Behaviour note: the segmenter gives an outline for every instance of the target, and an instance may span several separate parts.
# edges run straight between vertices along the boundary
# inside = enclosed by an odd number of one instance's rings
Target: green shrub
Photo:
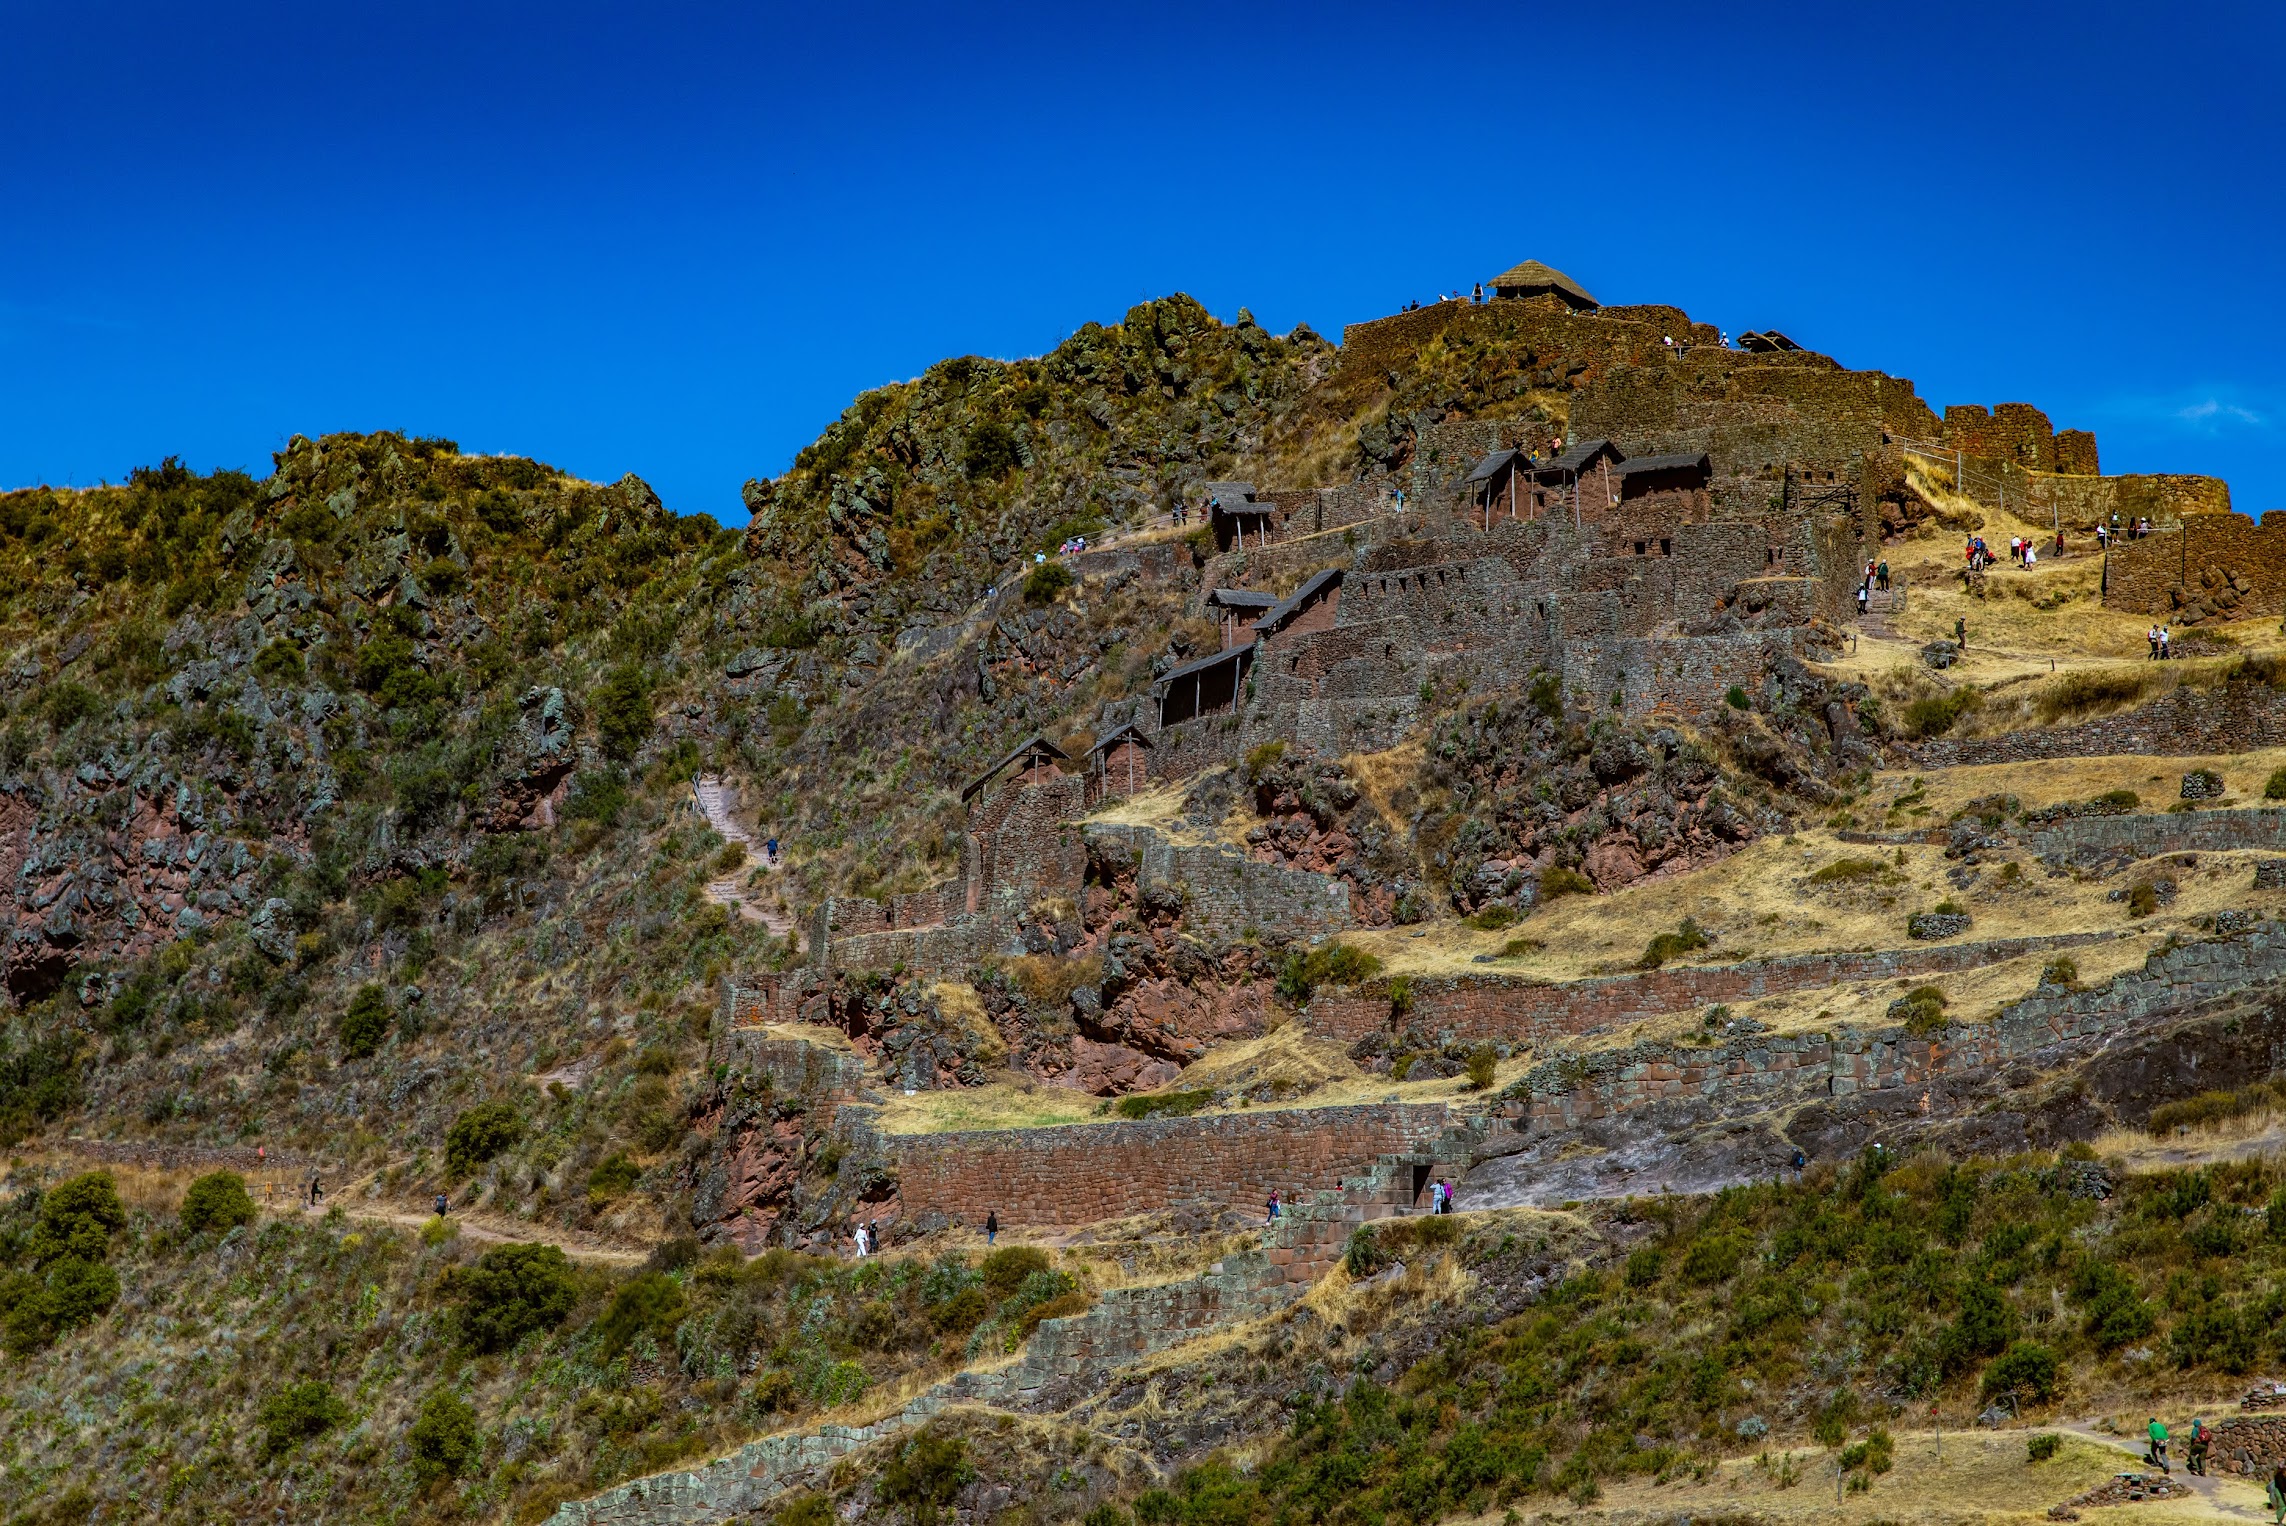
[[[1518,913],[1512,905],[1497,903],[1482,909],[1465,919],[1467,926],[1480,931],[1498,931],[1513,925],[1518,919]]]
[[[2030,1463],[2040,1463],[2056,1457],[2061,1445],[2061,1437],[2054,1433],[2034,1433],[2027,1438],[2027,1456]]]
[[[1388,993],[1392,1019],[1402,1019],[1412,1011],[1414,1003],[1414,991],[1411,978],[1406,976],[1392,977],[1388,984]]]
[[[669,1340],[688,1309],[688,1302],[678,1281],[663,1273],[649,1271],[617,1287],[595,1328],[605,1353],[614,1357],[639,1335],[647,1333],[662,1342]]]
[[[1346,1271],[1354,1280],[1374,1275],[1388,1260],[1378,1241],[1373,1223],[1357,1225],[1346,1241],[1343,1260]]]
[[[93,1171],[70,1178],[44,1194],[40,1200],[39,1217],[27,1246],[32,1262],[40,1266],[69,1257],[98,1263],[108,1256],[110,1236],[127,1225],[127,1214],[108,1171]]]
[[[1979,691],[1965,685],[1941,694],[1928,696],[1913,701],[1904,708],[1902,719],[1909,736],[1918,739],[1926,739],[1948,732],[1962,715],[1982,703]]]
[[[2077,989],[2079,985],[2079,973],[2075,960],[2068,956],[2060,956],[2043,967],[2040,984]]]
[[[1547,720],[1561,722],[1564,712],[1561,680],[1557,674],[1540,670],[1532,676],[1527,688],[1527,699],[1532,708]]]
[[[509,1148],[522,1136],[523,1121],[512,1105],[504,1101],[493,1101],[471,1107],[458,1116],[448,1130],[446,1141],[447,1174],[456,1179],[465,1177]]]
[[[243,1178],[234,1172],[217,1171],[199,1177],[188,1188],[180,1210],[180,1222],[185,1232],[194,1234],[209,1229],[227,1229],[252,1222],[257,1214],[257,1208],[246,1188]]]
[[[1693,918],[1686,916],[1676,931],[1658,934],[1650,940],[1641,962],[1643,969],[1657,969],[1670,960],[1709,946],[1711,941],[1705,932]]]
[[[450,1269],[440,1283],[445,1291],[460,1302],[460,1336],[465,1345],[479,1353],[507,1350],[528,1333],[556,1328],[570,1313],[578,1298],[571,1266],[561,1249],[553,1245],[509,1244],[487,1249],[474,1267]]]
[[[475,1413],[470,1404],[449,1390],[440,1388],[429,1395],[422,1405],[408,1435],[410,1456],[417,1476],[425,1485],[461,1475],[480,1455],[482,1443]]]
[[[1298,1004],[1307,1002],[1320,985],[1353,986],[1373,978],[1382,968],[1379,958],[1347,944],[1334,942],[1306,951],[1297,947],[1288,951],[1277,982],[1279,994]]]
[[[1283,740],[1272,740],[1253,747],[1246,754],[1243,761],[1244,774],[1249,784],[1259,783],[1262,778],[1284,755],[1288,746]]]
[[[1809,875],[1809,883],[1821,885],[1867,880],[1881,880],[1895,877],[1894,871],[1886,863],[1876,858],[1845,857],[1822,866]]]
[[[2266,780],[2263,793],[2265,799],[2276,800],[2286,799],[2286,766],[2273,771]]]
[[[1076,579],[1068,567],[1060,559],[1053,558],[1034,564],[1024,581],[1023,594],[1026,603],[1038,607],[1051,603],[1062,593],[1075,585]]]
[[[1912,989],[1888,1008],[1887,1016],[1902,1023],[1907,1033],[1921,1037],[1944,1028],[1947,999],[1941,989],[1932,985],[1923,985]]]
[[[604,751],[611,758],[622,763],[633,758],[653,729],[651,688],[647,674],[640,666],[628,665],[614,670],[592,695],[590,706]]]
[[[975,1476],[966,1459],[965,1442],[930,1425],[896,1450],[878,1479],[877,1494],[886,1505],[910,1509],[914,1526],[934,1526],[939,1511],[951,1505],[961,1489]]]
[[[1733,685],[1725,693],[1726,703],[1735,710],[1744,711],[1749,709],[1751,705],[1750,697],[1742,686]]]
[[[824,1495],[811,1492],[801,1494],[779,1508],[772,1518],[772,1526],[839,1526],[839,1519],[830,1502]]]
[[[633,1189],[641,1174],[641,1168],[623,1151],[617,1151],[604,1158],[591,1170],[588,1181],[588,1191],[591,1202],[598,1205],[617,1199]]]
[[[100,714],[105,707],[100,695],[88,687],[69,681],[62,681],[51,686],[40,699],[38,707],[47,720],[52,732],[61,733],[80,721]]]
[[[1894,1440],[1886,1428],[1876,1427],[1864,1439],[1843,1449],[1838,1460],[1843,1472],[1862,1472],[1870,1477],[1888,1473],[1894,1465]]]
[[[2059,1363],[2055,1352],[2047,1346],[2019,1339],[1986,1367],[1981,1384],[1982,1395],[1989,1400],[2008,1393],[2016,1394],[2020,1402],[2048,1403],[2058,1391]]]
[[[1491,1044],[1477,1045],[1470,1051],[1467,1061],[1467,1072],[1470,1091],[1484,1091],[1491,1087],[1496,1077],[1497,1055]]]
[[[261,1402],[258,1417],[264,1433],[263,1456],[270,1461],[332,1430],[350,1417],[347,1407],[322,1382],[310,1381],[290,1385],[272,1393]]]
[[[990,1311],[990,1302],[982,1287],[968,1287],[931,1306],[928,1312],[931,1323],[941,1333],[965,1334],[979,1325]]]
[[[2126,897],[2126,905],[2130,917],[2139,919],[2150,916],[2158,910],[2160,903],[2157,890],[2154,884],[2148,881],[2142,881],[2133,886]]]
[[[970,431],[965,442],[962,460],[963,472],[974,482],[998,481],[1017,468],[1022,458],[1020,443],[1012,430],[996,420],[985,420]]]
[[[1541,871],[1538,881],[1540,900],[1544,903],[1565,895],[1594,893],[1594,884],[1588,877],[1576,869],[1561,865],[1551,865]]]
[[[1744,1239],[1734,1234],[1702,1234],[1693,1240],[1683,1259],[1681,1273],[1686,1281],[1697,1286],[1709,1286],[1726,1280],[1736,1273],[1745,1258],[1748,1247]]]
[[[255,658],[252,669],[256,677],[276,688],[300,684],[305,678],[306,672],[303,651],[299,643],[289,637],[282,637],[268,643]]]
[[[343,1055],[346,1059],[363,1059],[375,1053],[387,1036],[391,1017],[382,987],[375,983],[366,983],[355,992],[339,1024],[338,1035]]]
[[[1049,1273],[1051,1264],[1048,1254],[1037,1247],[1025,1246],[999,1247],[985,1258],[981,1270],[984,1288],[996,1299],[1008,1298],[1032,1276]]]
[[[1119,1098],[1113,1109],[1122,1118],[1139,1120],[1157,1116],[1187,1116],[1200,1110],[1212,1101],[1214,1093],[1206,1088],[1159,1093],[1135,1094]]]
[[[1659,1246],[1643,1245],[1630,1252],[1625,1264],[1625,1281],[1628,1287],[1635,1289],[1647,1288],[1657,1282],[1663,1269],[1664,1255]]]
[[[624,776],[615,768],[581,770],[575,777],[565,803],[566,819],[589,821],[601,826],[616,826],[621,819],[630,798]]]

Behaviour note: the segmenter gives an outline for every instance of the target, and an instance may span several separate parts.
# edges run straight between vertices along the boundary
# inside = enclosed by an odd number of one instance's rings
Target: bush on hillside
[[[448,1175],[456,1179],[465,1177],[509,1148],[522,1136],[523,1121],[513,1106],[505,1101],[493,1101],[471,1107],[458,1116],[448,1130],[446,1141],[446,1163]]]
[[[292,1384],[265,1397],[257,1416],[264,1432],[263,1456],[270,1461],[329,1431],[350,1418],[348,1409],[322,1382],[311,1381]]]
[[[1159,1093],[1134,1094],[1119,1098],[1112,1109],[1120,1117],[1137,1120],[1158,1116],[1187,1116],[1197,1112],[1213,1100],[1212,1090],[1194,1089]]]
[[[1491,1045],[1483,1044],[1473,1048],[1468,1055],[1466,1067],[1470,1090],[1483,1091],[1491,1087],[1496,1077],[1498,1055]]]
[[[1565,895],[1586,895],[1594,893],[1594,884],[1587,876],[1576,869],[1561,865],[1551,865],[1541,871],[1538,882],[1541,902],[1545,903]]]
[[[180,1222],[185,1233],[195,1234],[210,1229],[224,1230],[252,1222],[258,1212],[241,1175],[228,1171],[216,1171],[199,1177],[189,1186],[180,1209]]]
[[[473,1267],[449,1269],[439,1285],[460,1303],[459,1329],[462,1343],[478,1353],[508,1350],[529,1333],[556,1328],[569,1316],[578,1299],[570,1262],[554,1245],[510,1244],[489,1248]]]
[[[1076,579],[1068,567],[1060,560],[1052,558],[1048,561],[1035,564],[1025,578],[1022,592],[1026,603],[1038,607],[1051,603],[1062,593],[1075,585]]]
[[[1377,975],[1382,967],[1378,958],[1350,945],[1334,942],[1307,951],[1297,947],[1288,950],[1277,981],[1278,993],[1296,1004],[1307,1003],[1319,986],[1355,986]]]
[[[357,988],[337,1028],[344,1059],[361,1059],[369,1057],[378,1050],[387,1035],[390,1024],[390,1014],[382,987],[376,983],[368,983]]]
[[[2020,1339],[1986,1367],[1981,1383],[1981,1391],[1987,1400],[2013,1393],[2020,1403],[2048,1404],[2058,1392],[2060,1367],[2056,1353],[2048,1346]]]
[[[2029,1462],[2038,1463],[2052,1459],[2060,1451],[2061,1437],[2055,1433],[2036,1433],[2027,1438],[2027,1457]]]
[[[1925,696],[1908,704],[1902,712],[1902,720],[1908,735],[1915,739],[1927,739],[1948,732],[1963,714],[1979,705],[1981,701],[1980,691],[1964,686],[1936,695]]]
[[[967,1460],[965,1442],[930,1425],[896,1449],[879,1478],[876,1490],[884,1504],[911,1511],[913,1526],[936,1526],[939,1512],[950,1506],[959,1492],[975,1475]]]
[[[1647,970],[1660,968],[1667,961],[1710,946],[1711,940],[1695,919],[1686,916],[1675,931],[1658,934],[1651,939],[1639,966]]]
[[[1051,1263],[1046,1251],[1030,1246],[999,1247],[986,1257],[981,1268],[984,1288],[996,1299],[1007,1298],[1030,1277],[1050,1271]]]
[[[653,730],[651,689],[647,675],[639,666],[629,665],[614,669],[591,696],[590,707],[604,751],[612,759],[623,763],[632,759]]]
[[[605,1354],[616,1357],[639,1335],[648,1334],[660,1342],[668,1341],[690,1306],[680,1283],[662,1272],[646,1272],[617,1287],[595,1327]]]
[[[409,1451],[417,1477],[425,1484],[459,1476],[478,1459],[481,1449],[481,1436],[473,1407],[449,1390],[439,1388],[425,1400],[408,1434]]]

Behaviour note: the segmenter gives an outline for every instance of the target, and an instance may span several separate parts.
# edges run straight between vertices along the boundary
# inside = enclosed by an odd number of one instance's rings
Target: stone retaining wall
[[[2286,975],[2286,925],[2268,921],[2241,935],[2161,948],[2142,967],[2088,991],[2043,985],[1985,1025],[1951,1025],[1940,1032],[1913,1036],[1899,1027],[1797,1034],[1698,1048],[1653,1040],[1596,1054],[1566,1056],[1538,1065],[1520,1083],[1533,1133],[1568,1128],[1590,1121],[1648,1110],[1675,1126],[1823,1097],[1926,1085],[1937,1076],[1982,1070],[2076,1040],[2093,1037],[2169,1011],[2182,1010]]]
[[[2044,862],[2052,865],[2087,864],[2109,858],[2140,859],[2187,851],[2220,852],[2246,850],[2286,851],[2286,809],[2258,809],[2071,817],[2026,834],[2027,845]]]
[[[1085,828],[1091,854],[1133,858],[1138,894],[1169,889],[1182,897],[1184,932],[1211,945],[1225,945],[1253,935],[1275,943],[1339,932],[1354,925],[1348,886],[1332,876],[1258,861],[1223,845],[1176,845],[1153,828],[1098,823]]]
[[[2209,1452],[2214,1465],[2222,1470],[2250,1476],[2266,1476],[2273,1467],[2286,1459],[2286,1414],[2249,1414],[2224,1417],[2213,1424],[2214,1439]]]
[[[1423,977],[1412,981],[1412,1009],[1402,1025],[1446,1041],[1541,1043],[1716,1003],[1743,1001],[1805,988],[1975,969],[2028,954],[2071,948],[2113,937],[2111,933],[2085,933],[2046,938],[2023,938],[1863,953],[1822,953],[1779,957],[1721,966],[1686,966],[1560,983],[1491,976]],[[1315,1036],[1351,1042],[1392,1025],[1387,997],[1340,990],[1313,999],[1304,1015],[1306,1030]]]
[[[1288,1194],[1338,1188],[1345,1177],[1382,1156],[1417,1154],[1443,1134],[1448,1120],[1445,1105],[1384,1103],[1010,1130],[872,1137],[865,1143],[895,1161],[901,1217],[935,1214],[973,1226],[995,1211],[1004,1226],[1075,1226],[1197,1203],[1256,1213],[1272,1188]]]
[[[2179,689],[2136,709],[2074,725],[2025,730],[1994,737],[1932,741],[1902,750],[1913,767],[1938,768],[2109,755],[2218,755],[2286,745],[2286,693],[2260,682],[2240,681],[2202,689]]]

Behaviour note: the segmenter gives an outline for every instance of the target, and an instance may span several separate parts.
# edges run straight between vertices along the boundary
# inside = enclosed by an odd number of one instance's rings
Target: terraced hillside
[[[2286,1035],[2286,646],[2253,551],[2209,578],[2190,547],[2262,545],[2209,479],[2101,477],[2093,439],[2023,407],[1934,410],[1905,381],[1766,340],[1735,350],[1679,311],[1521,299],[1405,312],[1326,342],[1159,301],[1024,362],[959,359],[860,399],[783,477],[749,484],[747,532],[669,515],[649,491],[388,434],[294,441],[266,479],[156,467],[118,488],[2,496],[0,835],[11,868],[0,1111],[17,1154],[0,1229],[4,1506],[22,1519],[751,1520],[1346,1521],[1557,1511],[1784,1516],[1832,1488],[1835,1516],[2022,1515],[2097,1488],[2135,1409],[2219,1411],[2275,1365],[2276,1062]],[[2180,614],[2164,664],[2146,657],[2154,596]],[[2253,1424],[2227,1433],[2252,1468],[2286,1444]],[[2245,1501],[2205,1485],[2165,1511],[2229,1514]],[[2038,556],[1965,567],[1966,539]],[[2121,509],[2153,533],[2101,545]],[[2019,1429],[2063,1437],[2035,1463]]]

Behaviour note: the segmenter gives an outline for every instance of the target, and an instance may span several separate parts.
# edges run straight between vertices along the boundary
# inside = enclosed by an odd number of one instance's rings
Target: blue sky
[[[1339,328],[1536,256],[1567,270],[1606,302],[1671,301],[1734,332],[1773,325],[1845,362],[1912,377],[1932,402],[2027,400],[2099,436],[2105,468],[2224,474],[2242,511],[2286,506],[2286,370],[2277,329],[2285,244],[2280,7],[1274,6],[731,7],[399,2],[388,6],[0,2],[0,486],[111,480],[165,455],[258,471],[291,433],[393,427],[536,456],[595,479],[640,473],[676,508],[740,523],[739,483],[775,472],[858,392],[955,353],[1032,354],[1146,296],[1186,289],[1227,318],[1243,303],[1270,327]]]

